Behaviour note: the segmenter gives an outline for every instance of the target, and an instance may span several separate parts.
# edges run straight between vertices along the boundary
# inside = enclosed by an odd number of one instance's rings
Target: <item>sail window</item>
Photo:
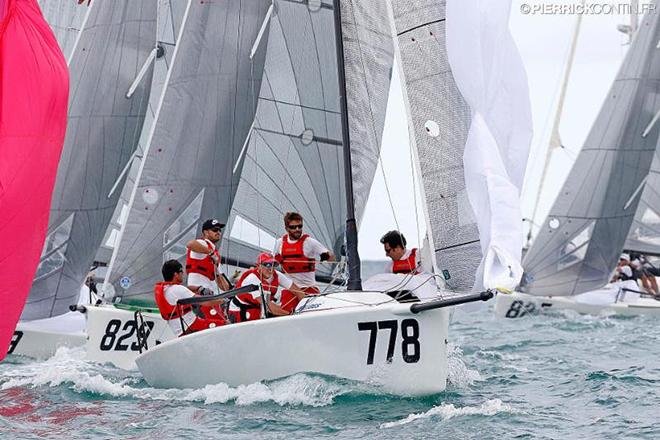
[[[560,250],[560,258],[558,262],[558,270],[562,270],[567,268],[584,260],[595,222],[591,222],[588,226],[581,231]]]
[[[642,216],[642,222],[646,224],[660,224],[660,216],[656,211],[652,209],[647,207],[644,212]]]
[[[196,224],[194,224],[182,235],[180,235],[178,240],[171,245],[171,247],[163,252],[163,262],[173,259],[180,259],[184,257],[187,253],[187,249],[186,244],[191,240],[196,239]]]
[[[230,233],[230,238],[244,242],[265,250],[270,251],[273,249],[276,241],[275,237],[247,220],[237,214],[233,220]]]
[[[62,267],[65,261],[65,254],[70,236],[73,223],[74,214],[73,213],[51,233],[47,237],[35,278],[36,279],[54,272]]]
[[[193,239],[197,228],[193,229],[200,220],[202,205],[204,194],[204,188],[200,192],[190,204],[173,222],[166,230],[163,237],[163,247],[165,248],[169,246],[172,242],[177,240],[185,231],[186,237],[190,235],[190,231],[192,231]]]

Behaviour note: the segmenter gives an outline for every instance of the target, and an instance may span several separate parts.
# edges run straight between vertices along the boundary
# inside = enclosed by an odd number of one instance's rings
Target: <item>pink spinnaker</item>
[[[43,17],[36,0],[0,0],[0,361],[4,358],[31,286],[39,261],[47,231],[51,198],[66,129],[69,85],[67,66],[54,35]]]

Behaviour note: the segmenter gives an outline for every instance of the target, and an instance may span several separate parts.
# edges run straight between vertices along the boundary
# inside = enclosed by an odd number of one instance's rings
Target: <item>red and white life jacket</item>
[[[392,266],[392,272],[396,274],[418,274],[416,256],[417,248],[412,248],[409,257],[405,259],[398,260],[394,260]]]
[[[173,282],[158,282],[154,288],[154,295],[162,318],[167,321],[177,319],[186,314],[193,311],[193,306],[179,306],[170,304],[165,297],[165,288],[168,286],[178,284]],[[218,313],[217,316],[209,316],[205,318],[196,317],[194,321],[184,330],[183,334],[189,334],[201,330],[212,328],[226,324],[226,319],[223,313]],[[214,306],[202,306],[207,312],[216,307]]]
[[[186,271],[188,274],[195,273],[205,276],[211,280],[215,280],[216,274],[215,266],[211,255],[206,255],[206,257],[200,260],[192,258],[190,249],[188,248],[186,258]],[[220,255],[216,247],[211,241],[204,239],[208,247],[208,251],[212,251],[216,258],[216,261],[220,261]]]
[[[160,312],[162,318],[165,320],[179,319],[183,315],[191,311],[192,307],[191,306],[179,307],[175,305],[171,305],[167,300],[165,296],[165,286],[178,284],[173,282],[158,282],[154,288],[154,292],[155,300]]]
[[[230,310],[230,314],[233,318],[234,322],[242,322],[261,318],[261,303],[253,297],[251,293],[243,293],[235,296],[232,300],[232,305],[236,306],[239,310]],[[242,287],[244,281],[249,275],[253,274],[257,276],[261,282],[262,288],[268,291],[273,295],[277,293],[279,286],[279,281],[277,272],[273,272],[273,277],[270,282],[263,279],[259,274],[258,269],[251,269],[242,274],[236,284],[236,288]]]
[[[304,251],[304,242],[309,236],[308,234],[304,234],[299,240],[294,243],[289,242],[287,233],[282,238],[282,244],[280,253],[277,255],[277,259],[281,261],[283,272],[288,273],[315,272],[315,259],[305,256]]]

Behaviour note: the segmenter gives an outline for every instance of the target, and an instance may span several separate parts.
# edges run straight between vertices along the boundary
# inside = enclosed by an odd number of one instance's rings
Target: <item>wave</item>
[[[463,352],[461,348],[453,344],[448,344],[447,351],[447,363],[448,373],[447,380],[449,384],[459,389],[466,388],[478,381],[482,381],[483,380],[479,372],[476,370],[469,369],[463,358]]]
[[[521,412],[511,406],[503,403],[500,399],[491,399],[478,406],[457,407],[452,404],[442,404],[434,407],[423,413],[414,413],[409,415],[405,418],[397,421],[384,423],[380,425],[381,429],[391,428],[408,424],[420,419],[425,419],[438,416],[445,420],[460,416],[479,415],[491,416],[500,413],[517,413]]]

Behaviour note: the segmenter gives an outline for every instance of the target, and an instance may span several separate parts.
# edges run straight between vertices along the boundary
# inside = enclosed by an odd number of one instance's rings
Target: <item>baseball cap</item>
[[[622,253],[619,259],[620,260],[625,260],[630,261],[630,257],[629,254],[625,253]]]
[[[211,229],[220,228],[220,229],[224,228],[225,224],[216,219],[209,219],[204,222],[202,226],[202,230],[207,230]]]
[[[257,259],[257,264],[270,263],[276,263],[277,261],[273,256],[272,254],[265,252],[260,254],[259,255]]]

